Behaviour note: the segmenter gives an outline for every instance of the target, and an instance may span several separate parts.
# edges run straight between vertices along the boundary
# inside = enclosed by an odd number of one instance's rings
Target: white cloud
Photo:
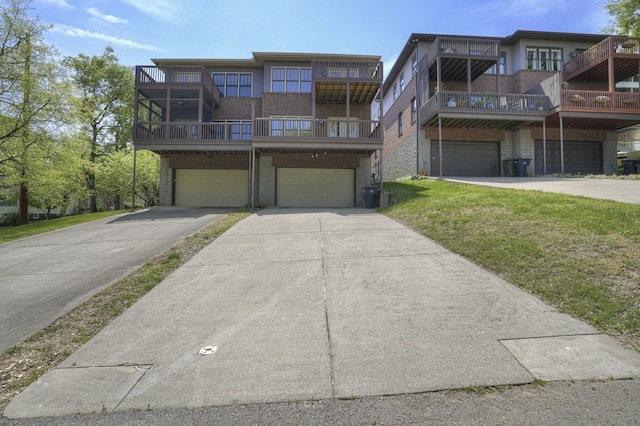
[[[174,1],[170,0],[156,0],[152,1],[148,0],[121,0],[125,3],[129,4],[143,13],[159,19],[170,21],[175,21],[177,17],[179,17],[178,9],[176,6]]]
[[[115,24],[129,24],[128,20],[116,17],[116,16],[105,14],[95,7],[85,9],[89,14],[95,17],[108,23]]]
[[[130,40],[119,38],[105,34],[89,31],[82,29],[61,24],[55,24],[53,30],[53,31],[70,37],[91,38],[101,40],[109,43],[113,45],[122,46],[130,48],[151,51],[161,51],[163,50],[153,45],[143,44]]]
[[[67,3],[66,0],[40,0],[44,3],[63,8],[70,9],[75,9],[75,7]]]

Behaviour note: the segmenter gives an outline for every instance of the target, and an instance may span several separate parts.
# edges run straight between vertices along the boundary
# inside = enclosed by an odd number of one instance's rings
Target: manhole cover
[[[200,355],[207,355],[214,354],[216,351],[217,353],[218,348],[217,346],[206,346],[202,348],[201,348],[199,352]]]

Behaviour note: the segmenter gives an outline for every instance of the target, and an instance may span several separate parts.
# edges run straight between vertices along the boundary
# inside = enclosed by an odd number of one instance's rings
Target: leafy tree
[[[124,148],[131,139],[132,129],[134,85],[134,73],[132,69],[119,64],[118,59],[114,54],[114,49],[107,45],[103,54],[99,56],[89,56],[81,54],[76,57],[68,57],[64,59],[72,74],[72,80],[76,89],[74,107],[76,117],[88,137],[88,145],[90,166],[86,170],[86,181],[90,193],[89,208],[91,212],[97,212],[96,187],[96,175],[95,166],[99,157],[109,152]]]
[[[39,208],[45,213],[47,220],[51,217],[52,210],[57,209],[59,216],[65,216],[72,205],[76,206],[86,199],[88,195],[84,173],[86,169],[86,160],[83,156],[82,142],[77,138],[69,137],[65,139],[51,142],[46,151],[41,149],[31,161],[29,181],[30,201],[31,206]]]
[[[159,203],[160,163],[160,159],[159,155],[150,151],[144,150],[137,153],[136,168],[136,196],[144,202],[145,207],[155,206]]]
[[[624,35],[635,37],[640,37],[640,0],[614,0],[606,2],[605,6],[612,19],[610,25],[603,30],[607,33]]]
[[[20,189],[20,224],[26,223],[27,215],[27,194],[29,170],[29,151],[33,146],[46,144],[48,139],[46,135],[53,130],[52,123],[60,113],[62,104],[61,95],[54,49],[44,43],[43,33],[47,29],[36,19],[30,19],[27,14],[32,0],[7,0],[0,7],[0,175],[11,177],[20,176],[16,181]]]
[[[135,154],[130,147],[103,155],[96,164],[96,196],[99,209],[121,209],[126,204],[131,203],[132,197],[134,155],[136,155],[136,200],[144,203],[145,207],[156,205],[159,199],[159,155],[149,151],[140,151]]]

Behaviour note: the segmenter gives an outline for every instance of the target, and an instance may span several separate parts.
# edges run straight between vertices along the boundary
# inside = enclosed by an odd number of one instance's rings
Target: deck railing
[[[610,36],[582,53],[569,60],[563,67],[565,78],[567,80],[571,79],[574,75],[580,72],[606,60],[611,56],[621,57],[632,56],[638,57],[640,54],[640,38],[636,38],[623,36]]]
[[[318,80],[337,80],[342,81],[355,80],[359,81],[368,80],[382,82],[383,78],[383,65],[381,61],[340,60],[321,60],[312,60],[313,79]]]
[[[561,90],[561,109],[571,111],[596,112],[603,112],[626,113],[640,114],[640,93],[622,92],[594,91],[590,90]]]
[[[173,144],[177,143],[200,144],[232,143],[243,144],[250,144],[253,140],[268,141],[282,141],[297,142],[314,141],[318,142],[343,141],[359,143],[382,143],[382,135],[378,121],[366,120],[337,120],[301,118],[256,118],[255,121],[249,120],[216,121],[204,123],[186,122],[136,122],[134,137],[135,143]]]
[[[433,96],[420,109],[421,118],[426,121],[440,111],[453,111],[463,113],[486,114],[541,115],[546,115],[552,107],[548,97],[544,95],[526,94],[499,94],[492,93],[470,92],[440,91]]]
[[[427,62],[430,63],[438,56],[471,56],[476,57],[480,56],[492,59],[498,59],[500,55],[500,40],[472,38],[437,37],[427,52]]]
[[[216,102],[219,102],[220,96],[219,88],[215,85],[211,76],[203,66],[168,66],[164,67],[152,66],[136,66],[136,72],[135,81],[136,87],[153,86],[195,86],[202,85],[213,97]]]
[[[137,122],[134,128],[134,143],[152,143],[156,144],[169,143],[208,144],[225,143],[250,144],[252,136],[252,123],[249,119],[248,121],[220,121],[203,123],[185,122]]]
[[[369,143],[382,143],[382,135],[378,121],[368,120],[339,120],[300,118],[256,118],[254,130],[254,140],[293,141],[341,141]]]

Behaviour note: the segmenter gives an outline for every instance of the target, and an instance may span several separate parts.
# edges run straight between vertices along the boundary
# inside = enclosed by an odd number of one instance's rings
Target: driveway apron
[[[584,323],[566,315],[385,216],[366,209],[325,210],[268,208],[240,222],[184,265],[59,366],[18,395],[4,412],[7,417],[36,417],[110,410],[173,408],[387,395],[479,386],[522,384],[538,379],[550,380],[640,377],[640,356]]]

